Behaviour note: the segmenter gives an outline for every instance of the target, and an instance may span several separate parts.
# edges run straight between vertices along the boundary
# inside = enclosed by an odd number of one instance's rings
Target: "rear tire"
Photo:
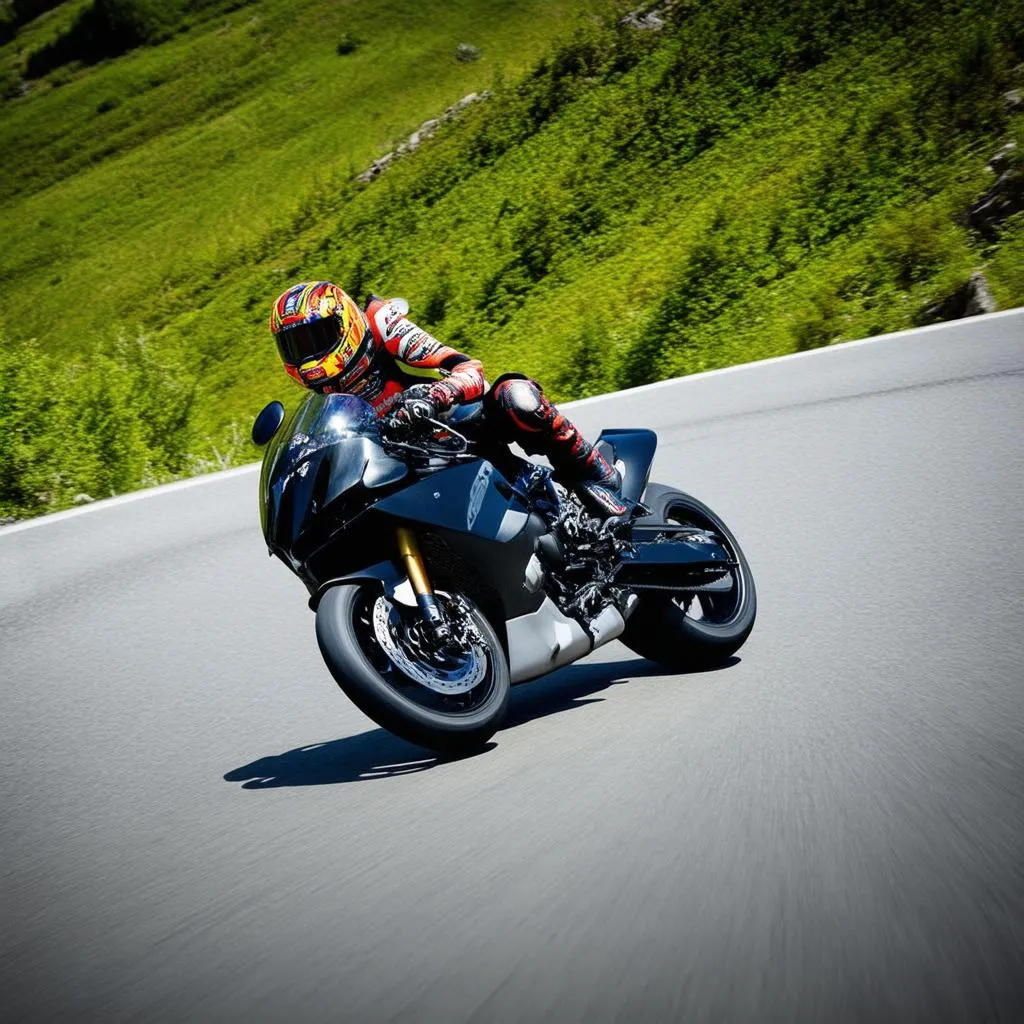
[[[732,574],[735,589],[728,594],[716,595],[680,592],[643,592],[619,640],[643,657],[674,669],[705,669],[717,666],[728,660],[744,643],[752,630],[756,615],[756,593],[750,568],[738,543],[723,521],[710,508],[686,493],[658,484],[650,484],[641,499],[651,510],[651,515],[639,521],[645,523],[682,523],[709,530],[716,534],[737,565]],[[700,615],[687,614],[698,604]]]
[[[379,725],[410,742],[449,756],[460,756],[479,750],[500,726],[506,712],[510,690],[508,664],[500,641],[481,611],[469,600],[462,597],[482,643],[478,648],[487,663],[482,678],[469,693],[446,696],[409,677],[375,637],[372,611],[383,590],[371,583],[335,586],[325,593],[317,609],[316,630],[321,653],[336,682],[356,706]],[[405,608],[392,602],[393,609]],[[418,614],[413,610],[402,614]]]

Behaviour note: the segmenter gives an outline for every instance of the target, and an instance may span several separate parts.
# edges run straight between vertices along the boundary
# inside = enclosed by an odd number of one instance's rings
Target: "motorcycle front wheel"
[[[506,712],[510,690],[508,665],[502,644],[482,612],[467,597],[439,592],[437,596],[451,622],[457,642],[441,653],[425,640],[419,610],[390,599],[377,584],[352,584],[333,587],[324,595],[317,610],[316,631],[321,653],[336,682],[359,709],[382,727],[415,744],[449,756],[460,756],[480,749],[497,730]]]
[[[729,573],[700,591],[647,592],[642,594],[619,639],[637,654],[675,669],[707,669],[722,664],[742,646],[753,628],[756,615],[756,594],[751,570],[737,541],[722,519],[704,504],[686,493],[658,484],[649,484],[642,499],[652,514],[640,520],[644,525],[660,523],[690,526],[711,532],[729,555],[733,565]]]

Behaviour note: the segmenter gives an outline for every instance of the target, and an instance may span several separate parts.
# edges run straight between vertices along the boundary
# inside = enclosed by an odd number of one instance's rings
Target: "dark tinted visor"
[[[310,323],[297,325],[276,335],[277,346],[282,360],[289,365],[298,366],[311,359],[324,356],[337,345],[340,339],[341,324],[336,317],[330,316]]]

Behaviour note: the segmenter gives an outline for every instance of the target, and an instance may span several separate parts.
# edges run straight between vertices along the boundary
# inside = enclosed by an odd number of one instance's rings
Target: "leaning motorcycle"
[[[333,678],[353,702],[376,723],[411,742],[453,756],[480,748],[503,723],[511,686],[538,678],[617,638],[634,651],[675,670],[712,667],[727,660],[745,641],[754,624],[757,597],[749,566],[732,532],[710,508],[682,491],[647,481],[658,439],[649,429],[606,429],[597,440],[603,455],[621,471],[627,515],[600,522],[542,466],[471,439],[481,403],[459,407],[443,421],[424,420],[418,437],[394,437],[369,404],[354,395],[310,393],[285,423],[284,406],[274,401],[258,415],[252,440],[266,445],[260,483],[261,523],[270,554],[279,557],[308,587],[320,649]]]

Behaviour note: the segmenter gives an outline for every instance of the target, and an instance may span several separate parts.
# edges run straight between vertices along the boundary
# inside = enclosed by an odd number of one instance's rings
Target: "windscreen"
[[[373,408],[365,401],[353,395],[339,394],[319,394],[311,392],[279,431],[264,456],[264,471],[273,466],[272,476],[279,476],[282,470],[303,460],[318,450],[339,440],[354,437],[369,437],[375,439],[379,437],[379,422]]]
[[[310,392],[268,446],[264,456],[260,488],[262,525],[269,544],[273,538],[277,546],[288,547],[296,540],[312,512],[310,499],[327,497],[315,487],[317,480],[335,494],[360,481],[370,452],[378,447],[380,432],[379,422],[372,406],[356,396],[341,394],[324,395]]]

